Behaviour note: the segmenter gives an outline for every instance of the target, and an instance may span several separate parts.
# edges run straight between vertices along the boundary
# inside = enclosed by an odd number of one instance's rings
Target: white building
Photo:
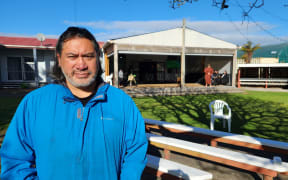
[[[221,74],[226,70],[230,76],[230,85],[235,85],[235,72],[237,56],[237,47],[233,44],[207,35],[188,28],[176,28],[167,30],[139,35],[114,39],[107,41],[103,47],[105,53],[106,75],[113,73],[114,75],[114,83],[117,87],[118,81],[118,70],[120,69],[124,70],[126,78],[131,72],[136,75],[137,82],[146,84],[155,83],[176,83],[178,77],[184,77],[183,83],[202,83],[204,75],[203,70],[210,63],[214,70],[218,70]],[[180,57],[183,51],[185,56]]]

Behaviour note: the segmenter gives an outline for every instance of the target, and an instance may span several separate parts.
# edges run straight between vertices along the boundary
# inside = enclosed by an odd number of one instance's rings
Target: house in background
[[[55,51],[56,47],[57,39],[47,39],[41,42],[35,37],[12,37],[0,36],[0,87],[19,87],[22,85],[36,86],[37,87],[52,82],[51,78],[50,73],[55,61],[56,56]],[[103,42],[98,42],[101,48],[103,46]]]
[[[41,43],[37,38],[27,37],[8,37],[0,36],[0,80],[1,86],[13,87],[13,86],[17,87],[23,84],[28,84],[34,86],[40,86],[38,85],[48,83],[52,80],[49,77],[49,73],[51,68],[54,63],[55,55],[55,47],[58,39],[46,39]]]
[[[283,44],[270,45],[262,46],[253,53],[253,56],[250,64],[245,64],[244,59],[240,59],[244,53],[244,52],[240,50],[238,52],[237,66],[238,72],[238,88],[242,85],[249,86],[265,86],[266,88],[269,86],[288,86],[288,43],[281,43]]]
[[[188,28],[175,28],[157,32],[147,33],[145,34],[113,39],[106,42],[103,47],[105,55],[105,68],[106,76],[112,73],[114,74],[114,85],[118,87],[118,72],[121,68],[124,73],[124,79],[126,79],[131,72],[136,75],[137,84],[158,84],[177,83],[177,77],[184,77],[184,83],[199,83],[203,82],[204,76],[203,70],[209,63],[216,70],[220,71],[220,73],[227,71],[230,76],[229,85],[235,86],[235,75],[237,56],[237,46],[231,43],[218,39]],[[184,62],[182,65],[182,58],[183,46],[185,51]]]

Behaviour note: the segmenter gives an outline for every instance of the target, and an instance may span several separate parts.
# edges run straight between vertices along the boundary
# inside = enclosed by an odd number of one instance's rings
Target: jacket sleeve
[[[128,113],[126,121],[126,133],[125,137],[126,145],[126,152],[122,161],[120,180],[140,180],[143,171],[146,165],[147,159],[146,155],[148,143],[145,132],[145,126],[144,121],[138,109],[132,99],[130,97],[130,103],[128,103],[127,107],[126,105]]]
[[[20,104],[17,109],[6,133],[1,149],[0,153],[1,157],[1,179],[3,180],[26,179],[30,180],[31,179],[38,179],[36,170],[35,165],[35,159],[33,147],[31,141],[29,138],[30,133],[29,132],[29,127],[27,122],[29,115],[29,111],[27,107],[27,98],[25,98]]]

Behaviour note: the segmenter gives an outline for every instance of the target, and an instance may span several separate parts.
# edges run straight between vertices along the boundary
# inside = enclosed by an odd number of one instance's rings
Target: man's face
[[[58,61],[66,80],[67,86],[71,85],[77,88],[86,88],[91,86],[94,84],[97,74],[97,61],[96,52],[94,48],[93,44],[89,39],[83,38],[74,38],[67,41],[63,44],[61,56],[57,54]]]

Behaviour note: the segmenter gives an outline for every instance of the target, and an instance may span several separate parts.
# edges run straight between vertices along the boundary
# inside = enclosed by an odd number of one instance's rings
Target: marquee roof
[[[110,44],[114,44],[112,43],[119,44],[139,45],[156,46],[166,46],[181,47],[182,45],[182,28],[175,28],[173,29],[165,30],[157,32],[147,33],[145,34],[132,36],[109,40],[104,44],[104,48]],[[185,46],[187,47],[206,48],[219,48],[236,49],[237,47],[236,45],[219,39],[213,37],[188,28],[186,28],[185,31]]]

